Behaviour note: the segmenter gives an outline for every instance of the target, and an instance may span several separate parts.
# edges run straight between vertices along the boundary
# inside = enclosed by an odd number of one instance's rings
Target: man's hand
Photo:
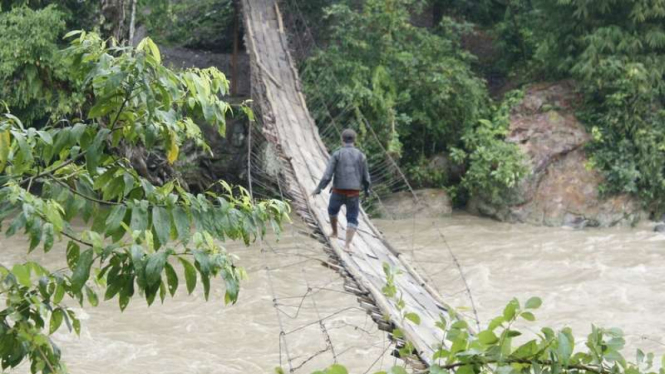
[[[316,189],[316,190],[312,192],[311,196],[313,197],[320,194],[321,191],[318,189]]]

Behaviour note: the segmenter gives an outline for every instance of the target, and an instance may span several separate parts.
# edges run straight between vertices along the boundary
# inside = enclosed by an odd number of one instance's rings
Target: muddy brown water
[[[71,373],[191,373],[195,374],[230,373],[271,373],[277,365],[301,373],[309,373],[336,360],[350,368],[352,373],[371,372],[394,364],[389,342],[358,305],[355,297],[344,292],[343,281],[336,273],[320,264],[325,258],[317,241],[297,233],[298,224],[287,227],[279,241],[272,235],[262,246],[257,243],[248,248],[235,243],[227,244],[229,251],[235,253],[249,274],[249,279],[243,283],[238,305],[224,306],[222,283],[213,284],[210,300],[206,303],[199,288],[189,297],[181,287],[175,298],[147,307],[145,301],[136,296],[123,314],[118,311],[117,300],[102,303],[96,308],[71,303],[82,319],[83,328],[80,338],[63,330],[54,335]],[[665,327],[660,310],[665,301],[665,235],[653,233],[649,223],[633,228],[576,231],[563,228],[549,228],[507,224],[459,213],[447,218],[391,221],[375,220],[377,225],[394,245],[407,254],[414,265],[440,292],[450,304],[472,318],[471,303],[463,281],[444,242],[444,237],[462,268],[483,325],[496,315],[513,296],[523,300],[535,294],[544,300],[535,322],[521,327],[536,332],[542,324],[557,327],[571,326],[580,340],[589,333],[591,324],[624,329],[628,343],[627,356],[633,358],[636,347],[659,354],[665,353],[665,341],[661,337]],[[46,255],[36,252],[27,257],[25,237],[0,238],[0,261],[4,266],[27,259],[36,259],[55,269],[63,266],[63,243]],[[29,372],[25,365],[14,372]]]

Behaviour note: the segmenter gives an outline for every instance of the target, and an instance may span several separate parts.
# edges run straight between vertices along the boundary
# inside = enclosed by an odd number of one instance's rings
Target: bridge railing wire
[[[270,252],[295,258],[292,263],[278,267],[270,264],[267,259],[264,268],[270,286],[273,305],[279,324],[279,339],[280,363],[291,372],[303,372],[315,366],[318,359],[326,358],[324,362],[344,361],[344,355],[355,349],[380,348],[380,352],[365,371],[383,367],[387,351],[403,345],[403,341],[388,339],[384,332],[391,329],[389,325],[369,323],[371,327],[338,323],[340,315],[359,310],[364,311],[376,321],[374,308],[361,302],[362,307],[347,307],[334,310],[322,308],[315,298],[323,292],[341,292],[356,296],[359,286],[345,276],[345,272],[331,250],[324,245],[324,250],[330,257],[322,260],[320,249],[303,247],[297,240],[296,248],[275,248],[268,242],[261,242],[262,253]],[[308,107],[318,126],[320,136],[329,150],[339,146],[341,130],[349,124],[363,125],[368,131],[365,138],[372,148],[381,150],[377,157],[371,157],[369,161],[374,187],[373,199],[376,206],[383,207],[382,199],[390,193],[398,191],[408,191],[417,203],[417,196],[394,160],[388,153],[360,109],[351,105],[341,108],[330,104],[319,88],[307,98]],[[256,198],[270,198],[279,197],[285,200],[297,201],[304,198],[301,191],[288,190],[289,181],[288,168],[277,155],[276,143],[263,122],[265,118],[256,106],[256,121],[252,122],[248,129],[249,142],[247,164],[250,194]],[[315,261],[343,275],[332,282],[315,285],[306,279],[307,268],[304,264]],[[273,275],[282,270],[291,270],[300,267],[303,274],[303,282],[297,287],[281,292],[273,286]],[[352,328],[356,331],[362,331],[365,341],[353,342],[357,344],[340,348],[341,343],[336,343],[331,332],[337,328]],[[317,226],[306,221],[297,221],[290,228],[290,236],[306,235],[325,243],[324,235]],[[306,336],[314,333],[312,327],[317,327],[324,345],[317,348],[312,347],[304,352],[298,349],[298,343]],[[309,34],[308,32],[289,33],[296,43],[311,45],[301,56],[307,56],[316,49],[314,38],[296,36]],[[307,79],[317,79],[311,69],[301,64],[300,74]],[[316,313],[316,319],[304,318],[301,311],[307,309]],[[414,216],[410,253],[414,254],[414,243],[416,216]],[[386,218],[396,219],[387,208],[380,209]],[[308,29],[305,18],[300,13],[301,28]],[[472,296],[468,286],[452,293],[464,292]],[[331,102],[341,102],[341,97],[333,97]],[[333,82],[339,83],[332,74]],[[460,278],[464,278],[460,268]]]
[[[306,221],[294,220],[283,234],[293,239],[294,246],[287,248],[276,246],[267,241],[260,241],[265,273],[277,319],[279,331],[278,341],[280,366],[290,373],[308,372],[340,360],[359,349],[376,351],[377,355],[365,372],[382,368],[386,354],[395,346],[395,342],[387,339],[386,333],[373,323],[367,313],[363,325],[348,322],[366,310],[358,306],[321,306],[317,300],[324,293],[346,294],[353,297],[358,295],[346,288],[355,289],[360,287],[348,279],[331,273],[330,280],[317,276],[316,285],[309,279],[311,273],[321,273],[311,269],[312,261],[344,275],[343,269],[330,248],[323,244],[324,250],[304,246],[298,236],[308,236],[322,243],[326,242],[319,229]],[[269,139],[260,109],[255,107],[256,120],[249,123],[247,160],[249,191],[253,198],[279,198],[286,201],[301,199],[282,187],[287,185],[289,168],[279,156],[273,139]],[[291,272],[300,267],[302,280],[286,290],[279,290],[275,285],[276,272],[287,271]],[[335,342],[332,329],[347,329],[346,335],[359,333],[362,339],[351,342]],[[293,257],[294,261],[277,267],[269,262],[268,255]],[[312,338],[313,334],[320,334],[322,342],[318,344]],[[304,348],[297,343],[306,340],[313,343]],[[311,317],[313,311],[316,317]]]
[[[368,148],[381,150],[378,155],[368,155],[368,162],[373,184],[372,198],[369,202],[370,213],[376,213],[376,206],[380,216],[394,221],[398,218],[385,205],[383,200],[395,192],[408,191],[418,208],[412,218],[412,228],[409,253],[412,259],[431,281],[433,277],[427,272],[425,264],[418,260],[415,250],[416,222],[420,217],[421,201],[396,161],[379,138],[372,125],[359,107],[351,104],[340,108],[339,103],[344,101],[340,94],[329,96],[318,82],[325,82],[341,88],[341,83],[329,65],[318,66],[316,72],[305,61],[319,51],[320,47],[305,15],[302,10],[302,0],[281,0],[280,3],[286,10],[282,13],[286,20],[292,56],[295,56],[299,64],[300,82],[310,82],[308,93],[306,97],[308,108],[317,125],[321,137],[328,149],[332,150],[339,146],[341,130],[345,127],[355,124],[369,132],[363,139],[368,143]],[[447,263],[459,272],[459,280],[462,284],[459,291],[442,292],[436,286],[436,282],[430,282],[435,290],[442,295],[465,293],[468,299],[471,313],[465,312],[459,313],[476,322],[476,328],[480,329],[478,313],[471,289],[462,267],[441,229],[437,228],[439,236],[439,244],[442,240],[446,251],[450,257]]]

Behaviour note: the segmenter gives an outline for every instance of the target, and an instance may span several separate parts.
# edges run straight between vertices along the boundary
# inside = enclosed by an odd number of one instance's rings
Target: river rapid
[[[96,308],[71,304],[82,318],[81,338],[62,329],[53,335],[72,374],[151,373],[270,373],[277,366],[307,374],[336,361],[345,364],[352,373],[372,372],[394,364],[389,341],[359,306],[354,296],[344,292],[343,281],[336,273],[321,265],[325,257],[318,242],[297,232],[301,224],[287,226],[279,240],[272,235],[261,245],[257,243],[248,248],[236,243],[228,243],[228,250],[240,256],[238,263],[248,271],[249,279],[243,283],[238,304],[225,306],[223,302],[223,284],[213,283],[210,301],[205,302],[200,287],[189,297],[181,286],[175,298],[149,306],[137,295],[124,313],[120,313],[115,299],[101,304]],[[524,301],[531,296],[540,296],[545,304],[536,313],[537,321],[521,327],[536,332],[540,326],[572,327],[578,339],[583,339],[594,325],[622,328],[626,333],[628,358],[633,360],[636,347],[663,355],[665,323],[659,310],[665,301],[665,235],[652,232],[649,222],[633,228],[575,230],[506,224],[457,212],[451,217],[437,219],[379,220],[373,221],[396,247],[407,254],[413,264],[440,292],[447,301],[470,318],[474,317],[471,300],[464,281],[468,284],[482,326],[499,313],[512,296]],[[61,242],[48,255],[36,251],[28,257],[25,237],[0,238],[0,261],[4,266],[27,259],[38,260],[54,270],[64,265],[64,246]],[[15,372],[26,373],[30,370],[24,365]],[[455,265],[452,252],[462,271]]]

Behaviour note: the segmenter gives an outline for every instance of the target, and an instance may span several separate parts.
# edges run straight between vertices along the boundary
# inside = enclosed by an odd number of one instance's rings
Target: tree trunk
[[[112,37],[120,43],[127,39],[126,28],[126,4],[129,0],[102,0],[101,15],[101,30],[105,37]]]
[[[237,96],[238,77],[237,60],[239,45],[239,6],[237,2],[234,2],[234,20],[233,43],[233,51],[231,65],[231,83],[230,92],[231,96]]]
[[[135,44],[134,38],[135,34],[136,9],[137,1],[138,0],[131,0],[131,17],[129,27],[129,42],[130,46]]]

